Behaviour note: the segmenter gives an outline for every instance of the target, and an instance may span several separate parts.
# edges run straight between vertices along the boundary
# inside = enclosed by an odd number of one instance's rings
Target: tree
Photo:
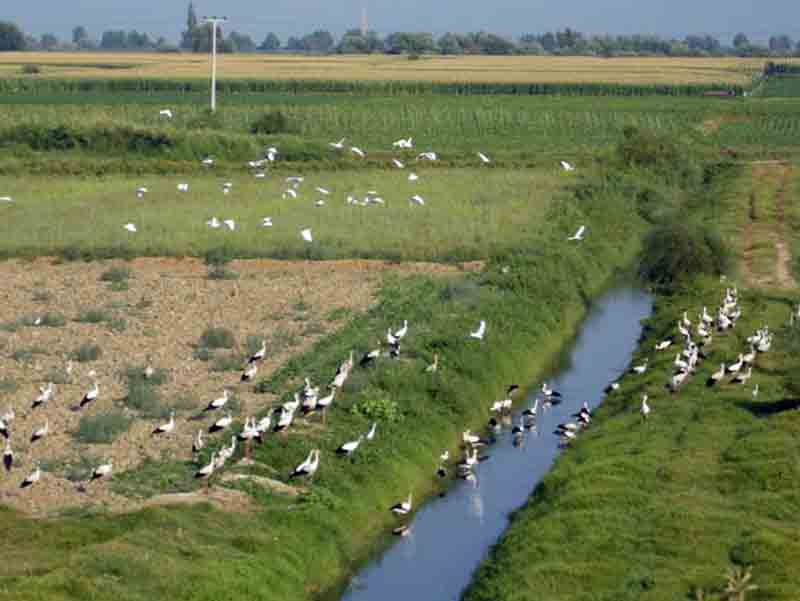
[[[131,30],[126,34],[124,46],[126,49],[137,50],[143,50],[152,48],[154,44],[146,33],[141,33],[135,30]]]
[[[205,53],[211,51],[211,36],[212,24],[203,24],[198,26],[193,30],[192,45],[191,47],[192,51],[197,53],[201,52]],[[217,44],[218,51],[223,53],[232,51],[231,44],[226,45],[221,27],[217,26],[216,30]]]
[[[54,34],[50,33],[46,33],[41,36],[40,45],[41,49],[47,51],[55,49],[59,43],[57,38]]]
[[[290,36],[287,41],[286,47],[288,51],[300,52],[304,50],[303,40],[294,36]]]
[[[557,45],[556,36],[552,32],[548,32],[541,36],[539,41],[546,52],[551,53],[556,49]]]
[[[230,52],[252,53],[257,50],[256,44],[249,35],[239,33],[233,30],[228,36],[226,43],[230,48]]]
[[[26,46],[25,37],[24,35],[17,25],[13,23],[0,21],[0,51],[17,51],[24,50]]]
[[[392,34],[387,38],[386,43],[389,52],[395,54],[409,53],[412,54],[422,54],[434,52],[437,48],[432,34],[423,32],[421,33],[397,32]]]
[[[187,14],[186,30],[182,33],[181,48],[188,50],[194,50],[195,31],[198,26],[198,21],[195,9],[192,2],[190,2],[188,7]]]
[[[733,40],[733,46],[737,49],[741,49],[745,48],[751,44],[748,38],[744,33],[741,32],[736,34]]]
[[[281,46],[280,40],[276,34],[272,32],[269,32],[262,43],[258,49],[262,51],[269,52],[273,52],[279,50]]]
[[[87,48],[90,44],[88,32],[86,28],[82,26],[76,26],[72,31],[72,41],[75,46],[79,48]]]
[[[326,30],[318,30],[305,36],[302,40],[302,45],[304,50],[309,52],[324,53],[329,53],[335,44],[333,36]]]
[[[771,52],[783,54],[791,52],[793,44],[791,38],[787,35],[780,35],[776,36],[772,36],[769,41],[769,48]]]
[[[100,48],[107,50],[118,50],[126,48],[127,38],[126,33],[122,30],[108,30],[103,32],[100,43]]]
[[[460,38],[457,34],[451,33],[447,33],[438,39],[438,43],[439,51],[445,55],[458,55],[463,54],[464,50],[461,44]]]

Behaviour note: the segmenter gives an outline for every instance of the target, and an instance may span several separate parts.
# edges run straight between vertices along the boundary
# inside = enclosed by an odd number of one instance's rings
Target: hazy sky
[[[288,35],[324,28],[338,34],[359,24],[362,2],[366,3],[371,28],[383,33],[400,30],[443,32],[486,30],[514,36],[527,32],[537,33],[569,26],[588,33],[655,33],[667,36],[682,36],[688,33],[709,33],[725,39],[742,30],[757,41],[779,31],[800,39],[800,0],[508,0],[197,0],[198,14],[224,14],[230,18],[229,28],[250,34],[259,41],[271,30],[284,39]],[[188,0],[0,0],[0,20],[13,20],[33,35],[52,31],[60,37],[68,37],[72,27],[78,24],[86,26],[94,38],[103,30],[111,28],[136,29],[175,40],[183,28]]]

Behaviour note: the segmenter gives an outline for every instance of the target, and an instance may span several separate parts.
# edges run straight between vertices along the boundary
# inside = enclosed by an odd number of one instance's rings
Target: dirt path
[[[792,258],[786,238],[785,212],[786,192],[787,188],[791,185],[792,177],[792,170],[790,166],[785,166],[782,171],[780,184],[776,196],[777,228],[775,239],[775,245],[777,258],[776,269],[776,276],[780,287],[785,288],[797,288],[797,283],[792,276],[791,269]]]
[[[750,287],[774,287],[786,289],[792,289],[798,286],[791,272],[792,257],[786,238],[785,214],[786,192],[792,181],[793,171],[791,165],[780,161],[752,163],[755,185],[749,196],[748,213],[743,232],[743,246],[742,265],[744,281]],[[768,252],[771,257],[769,262],[764,263],[764,256]]]

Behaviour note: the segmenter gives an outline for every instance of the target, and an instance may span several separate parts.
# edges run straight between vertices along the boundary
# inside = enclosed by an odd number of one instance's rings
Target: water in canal
[[[409,536],[400,539],[355,576],[343,595],[343,601],[456,601],[470,581],[473,572],[508,525],[508,515],[524,504],[536,485],[550,468],[559,451],[558,437],[552,434],[557,424],[573,420],[569,418],[587,400],[592,408],[601,402],[604,388],[627,367],[641,332],[641,320],[651,314],[652,297],[636,288],[620,287],[607,293],[594,303],[561,367],[549,377],[548,383],[563,395],[564,402],[538,414],[536,430],[528,433],[522,446],[514,447],[509,428],[497,435],[497,442],[482,452],[491,458],[476,467],[477,484],[460,481],[449,488],[446,495],[426,503],[414,516]],[[513,423],[518,423],[520,411],[532,404],[539,387],[535,384],[526,402],[516,402]]]

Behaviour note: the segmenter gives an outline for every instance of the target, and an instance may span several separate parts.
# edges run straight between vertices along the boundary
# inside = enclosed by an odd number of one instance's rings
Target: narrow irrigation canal
[[[591,309],[561,367],[549,378],[548,383],[563,395],[563,402],[539,413],[536,429],[527,432],[522,446],[514,447],[509,426],[497,435],[497,442],[482,451],[491,458],[476,467],[476,483],[460,481],[447,490],[446,495],[428,502],[414,516],[410,534],[397,542],[354,577],[343,596],[343,601],[456,601],[470,581],[473,572],[507,526],[509,514],[524,504],[536,485],[548,471],[559,452],[558,437],[552,433],[558,423],[573,420],[569,417],[587,400],[592,408],[601,402],[604,388],[627,367],[641,332],[641,320],[651,314],[652,298],[642,291],[629,287],[619,287],[602,296]],[[539,388],[537,384],[525,402],[517,402],[512,420],[517,425],[520,412],[533,403]]]

